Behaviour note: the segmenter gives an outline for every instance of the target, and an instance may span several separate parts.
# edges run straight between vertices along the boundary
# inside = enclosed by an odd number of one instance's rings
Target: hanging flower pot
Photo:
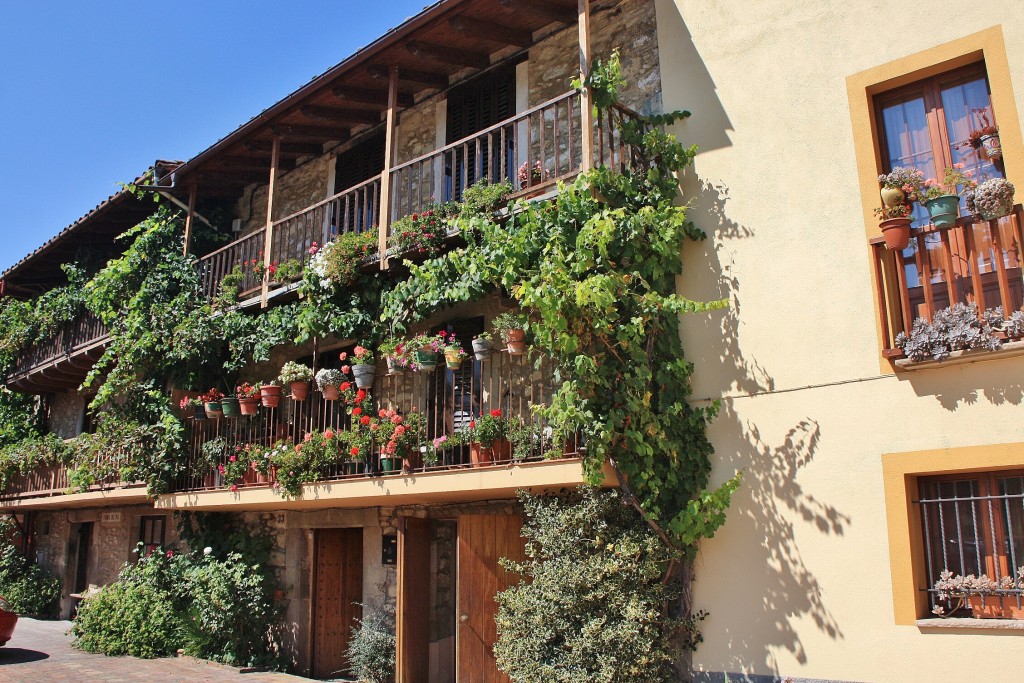
[[[996,161],[1002,159],[1002,153],[999,135],[998,133],[981,135],[980,139],[981,145],[979,149],[981,155],[985,158],[991,161]]]
[[[394,375],[403,370],[403,368],[399,366],[398,359],[392,356],[387,356],[386,359],[388,375]]]
[[[223,415],[222,403],[219,401],[214,402],[208,402],[204,404],[205,413],[210,419],[222,417]]]
[[[901,218],[891,218],[880,222],[879,226],[883,235],[887,249],[901,251],[908,246],[910,238],[910,231],[911,219],[903,217]]]
[[[264,407],[273,408],[277,408],[279,405],[282,391],[281,386],[273,384],[267,384],[260,387],[260,398]]]
[[[291,398],[295,401],[304,401],[308,398],[309,390],[309,383],[304,381],[299,381],[295,382],[290,382],[290,388]]]
[[[352,370],[352,374],[355,380],[357,387],[361,389],[367,389],[372,387],[375,379],[376,366],[372,364],[355,364],[351,366]]]
[[[195,405],[193,411],[193,419],[198,420],[202,420],[206,419],[207,415],[205,405]]]
[[[511,329],[506,331],[504,338],[507,346],[507,350],[510,355],[521,355],[525,353],[526,347],[525,343],[526,335],[524,329]]]
[[[339,388],[336,386],[325,386],[320,389],[325,401],[335,401],[339,400]]]
[[[435,369],[437,365],[437,352],[428,347],[428,348],[417,350],[415,353],[417,365],[420,370],[427,371],[431,371]]]
[[[895,187],[883,187],[880,191],[883,204],[887,207],[892,208],[904,203],[905,195],[902,189]]]
[[[221,405],[224,417],[229,418],[236,418],[240,416],[240,409],[239,400],[235,397],[225,397],[221,399]]]
[[[236,404],[238,407],[241,415],[248,416],[256,415],[259,403],[259,399],[252,397],[254,398],[243,398],[237,399]],[[225,414],[227,415],[228,412],[225,406]]]
[[[380,465],[380,470],[382,474],[388,474],[400,471],[401,467],[402,459],[394,456],[382,456],[379,461]]]
[[[455,350],[446,350],[445,353],[446,364],[448,369],[457,370],[461,367],[463,359],[465,355],[461,349]]]
[[[959,197],[956,195],[943,195],[932,199],[924,200],[923,205],[928,211],[933,224],[938,228],[948,228],[954,226],[959,215]]]
[[[480,361],[488,360],[491,354],[492,346],[491,339],[478,337],[472,340],[472,346],[474,353],[476,359]]]

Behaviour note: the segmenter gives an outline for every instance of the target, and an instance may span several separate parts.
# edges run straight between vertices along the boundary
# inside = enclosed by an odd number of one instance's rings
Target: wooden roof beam
[[[569,24],[577,22],[578,18],[577,9],[554,3],[549,0],[499,0],[499,4],[507,11],[523,12],[537,18],[550,22]]]
[[[447,88],[449,84],[449,80],[447,75],[436,73],[402,68],[400,67],[398,71],[398,77],[400,81],[416,83],[429,87],[437,89],[442,89]],[[387,66],[379,65],[372,65],[367,68],[371,76],[379,80],[388,80],[389,70]]]
[[[534,44],[532,32],[502,25],[491,22],[460,15],[450,18],[449,23],[453,29],[460,33],[506,45],[511,45],[523,48],[528,48]]]
[[[258,171],[238,170],[208,170],[199,173],[199,181],[203,183],[216,182],[223,186],[232,186],[247,185],[252,183],[269,182],[269,170]]]
[[[347,86],[337,86],[330,91],[337,98],[354,103],[383,106],[387,107],[387,91]],[[413,106],[414,102],[413,94],[409,92],[399,92],[398,97],[398,106],[405,108]]]
[[[349,109],[343,109],[313,105],[302,106],[299,110],[302,115],[309,118],[319,119],[356,124],[374,125],[380,122],[380,114],[372,111]]]
[[[286,143],[282,142],[280,145],[280,152],[282,155],[295,156],[318,155],[323,153],[323,145],[315,143],[300,143],[294,142]],[[257,140],[245,142],[245,147],[250,150],[258,152],[269,152],[273,149],[271,141]]]
[[[268,171],[271,161],[270,156],[225,156],[217,159],[216,167],[228,170],[238,169],[241,170],[257,170]],[[289,170],[295,166],[295,159],[283,159],[279,162],[281,167]]]
[[[273,127],[275,131],[284,138],[297,139],[308,138],[317,139],[321,139],[344,142],[351,138],[351,134],[350,130],[343,128],[288,124],[279,124]]]
[[[415,56],[459,67],[466,67],[483,70],[490,65],[489,55],[464,49],[436,45],[415,41],[410,41],[404,45],[408,51]]]

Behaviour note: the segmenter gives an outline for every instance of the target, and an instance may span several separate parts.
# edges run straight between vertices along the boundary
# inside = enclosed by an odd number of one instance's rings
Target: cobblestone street
[[[70,621],[44,621],[22,618],[18,623],[13,637],[7,645],[0,648],[0,681],[7,683],[84,683],[89,682],[120,683],[158,681],[162,683],[198,683],[212,681],[237,681],[241,683],[299,683],[308,679],[277,673],[258,673],[240,674],[237,669],[187,658],[175,658],[146,660],[129,657],[110,657],[85,653],[70,647],[70,637],[66,633],[70,627]]]

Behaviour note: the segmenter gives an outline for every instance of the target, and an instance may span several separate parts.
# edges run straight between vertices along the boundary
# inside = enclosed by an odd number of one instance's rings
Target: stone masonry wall
[[[328,153],[311,160],[285,173],[279,173],[276,185],[273,218],[277,220],[310,206],[327,197],[330,165],[333,161],[333,155]],[[236,217],[243,219],[242,234],[248,234],[266,225],[266,213],[268,190],[269,184],[264,184],[251,191],[253,195],[251,200],[247,191],[236,205]]]
[[[50,431],[62,438],[71,438],[78,435],[85,406],[85,399],[81,394],[75,391],[55,393],[51,402],[49,425]]]

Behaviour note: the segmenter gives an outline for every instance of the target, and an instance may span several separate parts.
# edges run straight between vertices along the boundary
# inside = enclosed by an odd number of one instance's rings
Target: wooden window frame
[[[144,545],[143,554],[147,556],[157,548],[163,548],[166,541],[166,537],[167,515],[144,515],[140,517],[139,538],[139,543]],[[146,542],[152,539],[147,538],[147,523],[152,523],[155,525],[158,521],[160,526],[159,543],[152,543]]]

